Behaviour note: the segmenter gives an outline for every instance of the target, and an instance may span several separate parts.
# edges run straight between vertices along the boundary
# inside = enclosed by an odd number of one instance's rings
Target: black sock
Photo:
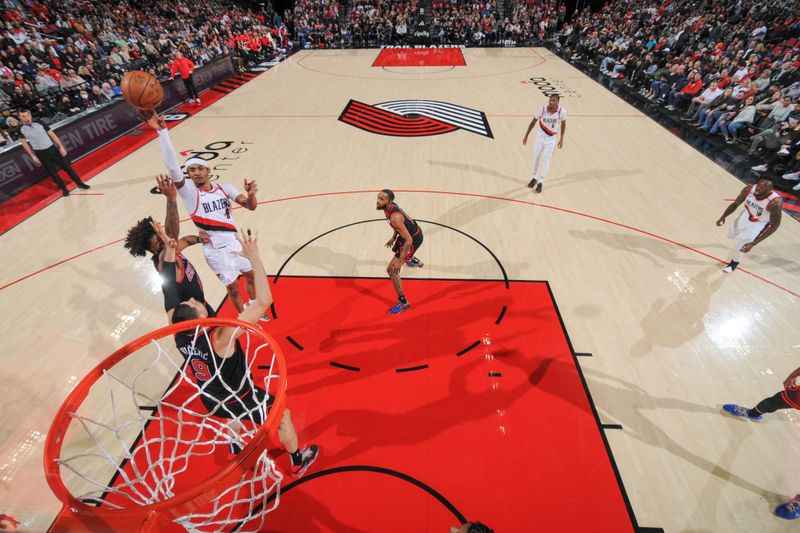
[[[289,454],[291,458],[291,461],[294,466],[299,466],[302,462],[302,455],[299,449],[294,452],[290,452]]]
[[[400,295],[399,296],[399,303],[404,304],[402,305],[407,305],[408,303],[404,295],[402,294]]]
[[[746,413],[748,417],[753,418],[760,416],[761,416],[762,413],[758,412],[759,411],[755,408],[751,408],[753,409],[748,409]]]

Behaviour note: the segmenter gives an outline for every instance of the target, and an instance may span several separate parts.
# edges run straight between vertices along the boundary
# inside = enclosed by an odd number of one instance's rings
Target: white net
[[[267,514],[278,505],[282,476],[265,449],[255,451],[257,457],[251,456],[247,447],[266,420],[278,392],[279,372],[276,350],[258,330],[239,329],[221,354],[233,354],[223,359],[209,350],[216,330],[206,326],[198,326],[188,331],[152,340],[103,372],[77,410],[67,414],[71,418],[57,462],[65,485],[72,495],[84,502],[102,509],[129,509],[156,504],[186,493],[236,462],[238,481],[221,486],[211,498],[174,521],[190,531],[260,531]],[[251,468],[245,468],[236,461],[246,453],[253,460]]]

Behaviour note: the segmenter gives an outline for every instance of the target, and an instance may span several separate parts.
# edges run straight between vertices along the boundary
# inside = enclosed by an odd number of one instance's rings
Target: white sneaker
[[[786,156],[790,155],[790,153],[787,149],[783,148],[776,153],[779,155]]]
[[[800,190],[800,183],[796,185],[791,189],[796,191]]]
[[[787,173],[782,175],[782,178],[786,180],[792,180],[792,181],[796,180],[800,180],[800,172],[796,172],[792,173]]]
[[[768,168],[766,164],[763,164],[759,165],[751,167],[752,170],[758,172],[763,172],[767,170],[768,170]]]

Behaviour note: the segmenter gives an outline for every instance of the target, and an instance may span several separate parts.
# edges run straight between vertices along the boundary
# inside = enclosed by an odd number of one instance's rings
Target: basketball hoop
[[[266,515],[277,506],[282,477],[266,450],[269,439],[274,434],[285,410],[286,365],[278,344],[260,328],[235,320],[209,318],[170,325],[143,336],[122,347],[92,370],[67,397],[50,427],[44,449],[44,466],[48,484],[64,506],[50,531],[260,531]],[[213,327],[238,327],[247,371],[243,383],[225,387],[231,394],[224,404],[243,403],[242,398],[255,398],[235,419],[214,417],[205,406],[210,399],[221,404],[218,392],[214,399],[197,383],[197,367],[190,369],[176,346],[173,336],[181,331],[192,336],[190,350],[200,340],[209,341]],[[205,366],[213,378],[220,377],[224,363]],[[230,443],[234,443],[242,450],[234,456]],[[257,388],[264,390],[266,395],[249,394]],[[231,429],[230,423],[238,424],[237,433]]]

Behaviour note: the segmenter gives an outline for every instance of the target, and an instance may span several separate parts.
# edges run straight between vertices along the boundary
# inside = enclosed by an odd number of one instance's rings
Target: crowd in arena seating
[[[418,0],[353,0],[349,3],[350,15],[347,20],[341,20],[342,6],[334,0],[301,0],[295,3],[293,20],[300,46],[304,48],[340,48],[411,44],[413,32],[418,23],[425,22],[432,44],[454,44],[472,46],[524,45],[552,36],[560,22],[564,20],[565,11],[558,0],[519,0],[509,4],[510,17],[501,18],[496,0],[432,0],[429,13],[423,13],[423,3]]]
[[[570,24],[566,24],[559,36],[559,43],[570,51],[574,60],[588,61],[601,75],[620,80],[660,107],[663,113],[675,116],[709,136],[717,136],[729,144],[742,144],[756,164],[752,169],[756,172],[770,171],[786,180],[800,182],[800,42],[800,16],[796,2],[789,0],[709,0],[699,3],[693,0],[634,0],[630,2],[610,2],[598,13],[583,12]],[[793,188],[800,190],[800,183]]]
[[[102,104],[120,96],[119,82],[125,71],[136,69],[151,71],[162,81],[170,77],[170,67],[174,52],[180,51],[198,66],[224,54],[230,54],[241,68],[256,62],[290,46],[288,31],[280,16],[271,11],[271,5],[263,12],[254,12],[228,0],[211,3],[200,0],[181,0],[174,2],[159,0],[119,3],[108,0],[75,0],[20,3],[15,0],[6,0],[0,46],[0,112],[6,116],[27,107],[39,118],[48,117],[53,121]]]

